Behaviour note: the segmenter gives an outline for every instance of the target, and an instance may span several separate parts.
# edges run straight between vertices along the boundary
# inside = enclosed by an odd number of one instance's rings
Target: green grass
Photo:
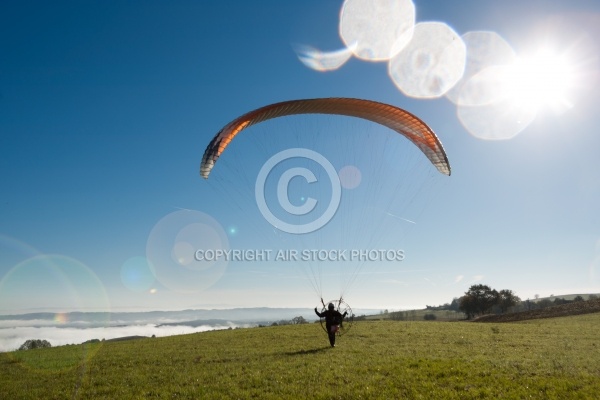
[[[318,324],[312,324],[218,331],[170,337],[52,348],[0,354],[0,399],[72,398],[91,399],[165,398],[173,399],[224,398],[387,398],[458,399],[481,398],[537,398],[541,399],[596,398],[600,392],[600,343],[597,332],[600,322],[600,313],[578,316],[508,324],[482,324],[462,322],[424,322],[368,321],[356,323],[348,334],[339,339],[337,348],[329,348],[326,337]]]

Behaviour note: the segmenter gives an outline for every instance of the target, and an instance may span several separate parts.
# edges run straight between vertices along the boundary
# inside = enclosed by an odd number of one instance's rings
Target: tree
[[[46,340],[41,340],[37,339],[33,340],[31,339],[26,341],[20,346],[18,350],[27,350],[39,348],[47,348],[51,347],[51,344]]]
[[[468,320],[469,319],[470,319],[474,317],[474,316],[477,312],[477,307],[476,300],[473,296],[467,295],[460,297],[459,300],[459,309],[466,314]]]
[[[460,310],[460,306],[459,299],[454,297],[451,303],[449,308],[450,310],[458,312]]]
[[[550,300],[546,298],[543,299],[538,301],[537,303],[537,307],[540,309],[542,309],[553,306],[553,302]]]
[[[498,301],[498,292],[490,288],[489,286],[481,284],[471,286],[462,299],[460,308],[468,315],[472,316],[476,313],[481,315],[489,311]],[[463,307],[463,303],[466,308]],[[469,312],[466,311],[467,308]]]
[[[498,304],[500,308],[502,313],[504,313],[510,308],[518,304],[522,300],[511,290],[505,289],[498,292]]]
[[[567,300],[563,298],[557,298],[559,297],[555,298],[553,302],[555,304],[553,305],[558,305],[567,304],[571,302],[572,301]]]
[[[304,324],[308,322],[301,316],[297,316],[292,319],[292,324]]]
[[[389,318],[392,320],[400,321],[401,320],[406,320],[408,315],[408,312],[404,311],[395,311],[397,312],[392,312],[389,314]]]

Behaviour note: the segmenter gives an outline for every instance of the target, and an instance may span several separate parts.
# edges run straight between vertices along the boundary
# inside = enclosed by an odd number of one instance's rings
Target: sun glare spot
[[[548,106],[554,110],[559,111],[574,107],[569,97],[574,75],[573,69],[566,57],[546,48],[532,56],[519,58],[506,72],[507,94],[522,106],[538,109],[544,106]]]
[[[510,139],[524,130],[545,108],[559,114],[574,107],[574,100],[581,76],[569,52],[558,52],[548,47],[542,47],[529,55],[515,56],[511,62],[488,66],[461,83],[458,94],[453,93],[457,106],[457,114],[464,127],[473,135],[482,139],[501,140]]]

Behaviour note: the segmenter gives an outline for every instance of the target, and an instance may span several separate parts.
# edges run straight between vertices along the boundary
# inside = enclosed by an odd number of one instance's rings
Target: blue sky
[[[549,75],[531,99],[541,105],[510,139],[486,140],[472,127],[505,127],[498,114],[516,120],[505,108],[473,109],[458,106],[446,97],[416,98],[400,90],[390,77],[386,61],[372,62],[353,57],[335,71],[317,71],[301,63],[296,52],[301,44],[328,52],[345,48],[339,33],[341,1],[263,2],[226,1],[134,2],[4,2],[0,7],[0,313],[14,313],[40,309],[179,309],[200,307],[313,306],[322,296],[336,298],[341,280],[357,281],[344,295],[353,307],[396,309],[441,304],[461,295],[472,283],[485,283],[497,289],[511,289],[524,299],[539,295],[600,292],[600,150],[598,78],[600,4],[591,1],[513,1],[415,2],[416,22],[441,21],[460,36],[473,31],[495,32],[523,59],[549,48],[569,61],[569,72],[544,69],[556,62],[547,58],[529,77]],[[393,104],[414,113],[429,124],[442,140],[452,166],[452,177],[437,176],[424,161],[425,180],[399,193],[418,209],[416,222],[406,229],[372,223],[358,227],[360,208],[378,197],[356,201],[339,214],[349,222],[307,238],[287,240],[265,223],[253,202],[253,177],[232,158],[245,155],[258,166],[281,148],[318,142],[336,167],[337,157],[369,161],[372,168],[381,168],[381,147],[366,145],[363,138],[339,147],[317,131],[330,120],[301,118],[265,124],[265,132],[253,129],[240,147],[222,156],[221,179],[203,181],[197,170],[207,143],[227,122],[248,111],[278,101],[317,97],[357,97]],[[379,236],[378,246],[404,249],[407,257],[399,264],[381,263],[319,276],[311,271],[328,268],[322,264],[299,267],[288,262],[233,262],[204,271],[177,272],[170,253],[155,255],[152,251],[179,234],[193,236],[186,243],[207,247],[213,233],[222,228],[230,249],[263,249],[361,246],[358,238]],[[569,80],[564,108],[541,104],[560,89],[557,82]],[[194,226],[182,233],[176,228],[185,212]],[[364,125],[341,121],[336,129],[361,131]],[[292,140],[270,138],[284,129],[295,132]],[[386,186],[394,177],[385,172],[373,187]],[[156,256],[153,273],[143,262]],[[318,280],[322,291],[315,290],[310,280]]]

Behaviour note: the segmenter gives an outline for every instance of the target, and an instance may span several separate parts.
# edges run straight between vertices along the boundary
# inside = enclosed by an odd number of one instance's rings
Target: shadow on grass
[[[325,346],[327,347],[322,347],[314,349],[309,349],[307,350],[303,349],[295,351],[289,352],[285,352],[284,354],[288,356],[304,355],[309,354],[315,354],[320,353],[324,351],[330,350],[330,346]]]

